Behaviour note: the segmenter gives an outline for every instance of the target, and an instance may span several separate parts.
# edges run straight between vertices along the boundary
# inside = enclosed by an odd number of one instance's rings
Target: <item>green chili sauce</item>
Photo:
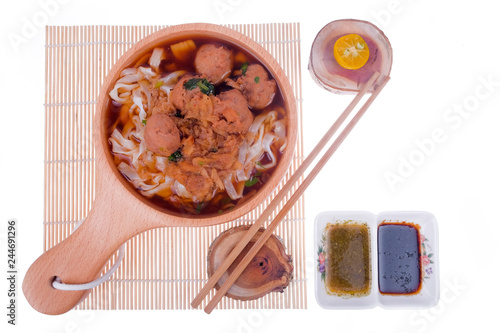
[[[336,224],[329,227],[326,236],[327,257],[326,264],[325,284],[327,289],[330,293],[346,295],[359,296],[368,294],[370,290],[371,273],[370,256],[370,248],[369,231],[367,226],[362,224]]]

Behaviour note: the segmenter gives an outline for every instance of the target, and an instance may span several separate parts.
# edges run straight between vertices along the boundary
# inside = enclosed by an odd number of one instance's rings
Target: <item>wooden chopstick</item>
[[[235,247],[214,273],[199,293],[193,300],[191,304],[194,307],[198,307],[206,296],[219,280],[238,256],[243,250],[283,199],[290,191],[325,146],[362,98],[378,77],[379,73],[375,72],[365,85],[362,88],[332,126],[325,134],[301,165],[291,177],[284,185],[282,189],[278,192],[273,200],[247,232],[239,243]],[[237,278],[237,276],[224,293],[218,292],[215,297],[204,310],[208,313],[210,313]],[[275,225],[283,218],[291,207],[295,203],[296,199],[292,204],[281,210],[279,215],[282,216]],[[379,85],[378,89],[382,89]]]
[[[204,311],[209,314],[231,287],[269,238],[285,216],[304,192],[321,170],[361,118],[389,80],[387,76],[378,87],[374,91],[370,97],[352,119],[337,138],[328,149],[323,156],[303,182],[293,194],[271,223],[236,267],[205,308]]]
[[[367,83],[366,83],[336,121],[326,133],[288,181],[284,185],[282,190],[277,193],[274,199],[263,212],[241,240],[213,274],[205,285],[191,303],[194,308],[198,307],[206,296],[219,280],[232,263],[243,250],[276,208],[277,206],[302,176],[306,170],[330,140],[364,95],[372,85],[380,74],[374,73]]]

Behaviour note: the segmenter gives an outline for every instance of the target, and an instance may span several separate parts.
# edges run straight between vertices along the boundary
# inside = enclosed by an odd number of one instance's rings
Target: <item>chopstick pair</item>
[[[198,307],[206,296],[248,244],[283,199],[292,189],[321,151],[330,140],[362,98],[381,74],[376,71],[370,78],[327,132],[283,187],[240,241],[221,264],[191,303],[194,308]],[[388,81],[390,77],[386,76],[374,90],[369,98],[336,139],[279,212],[267,228],[240,262],[207,305],[204,310],[208,315],[217,305],[272,234],[282,220],[328,161],[370,106]]]

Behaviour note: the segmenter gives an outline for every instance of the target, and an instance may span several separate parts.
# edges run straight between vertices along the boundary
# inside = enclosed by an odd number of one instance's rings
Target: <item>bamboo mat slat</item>
[[[85,218],[91,207],[95,192],[95,154],[92,139],[92,125],[100,86],[111,67],[128,48],[142,38],[165,26],[46,26],[45,114],[44,195],[44,252],[69,236],[79,221]],[[284,183],[303,161],[302,114],[302,97],[300,59],[300,25],[296,23],[272,23],[264,24],[229,25],[229,27],[254,39],[273,55],[283,68],[291,83],[296,97],[299,116],[299,136],[294,158],[288,173],[273,195],[253,211],[237,220],[217,226],[198,228],[159,228],[141,234],[128,241],[124,260],[110,280],[94,289],[86,300],[75,309],[191,309],[190,303],[207,280],[206,258],[209,245],[223,231],[234,226],[253,223]],[[218,309],[254,309],[261,308],[284,309],[307,309],[304,236],[305,226],[304,199],[301,198],[281,223],[276,233],[283,241],[289,254],[293,257],[294,278],[283,293],[272,293],[258,300],[243,302],[226,298],[218,305]],[[284,206],[282,202],[271,218]],[[107,264],[106,270],[110,268],[115,258]]]

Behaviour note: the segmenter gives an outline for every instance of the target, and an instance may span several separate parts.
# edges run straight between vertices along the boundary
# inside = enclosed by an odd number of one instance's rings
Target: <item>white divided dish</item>
[[[318,304],[322,307],[328,309],[368,309],[378,306],[389,309],[420,309],[432,307],[439,302],[439,270],[438,247],[438,231],[436,219],[432,214],[426,212],[406,211],[385,212],[375,215],[369,212],[357,211],[329,211],[318,214],[315,221],[315,257],[317,265],[315,276],[315,294]],[[370,269],[371,273],[370,288],[369,292],[359,296],[347,295],[340,295],[330,292],[326,286],[325,278],[326,264],[328,260],[326,248],[326,232],[331,224],[346,224],[365,224],[368,228],[370,243]],[[403,293],[385,294],[381,293],[379,287],[378,248],[378,228],[381,223],[400,224],[408,223],[417,226],[419,237],[420,289],[416,292],[408,294]]]

